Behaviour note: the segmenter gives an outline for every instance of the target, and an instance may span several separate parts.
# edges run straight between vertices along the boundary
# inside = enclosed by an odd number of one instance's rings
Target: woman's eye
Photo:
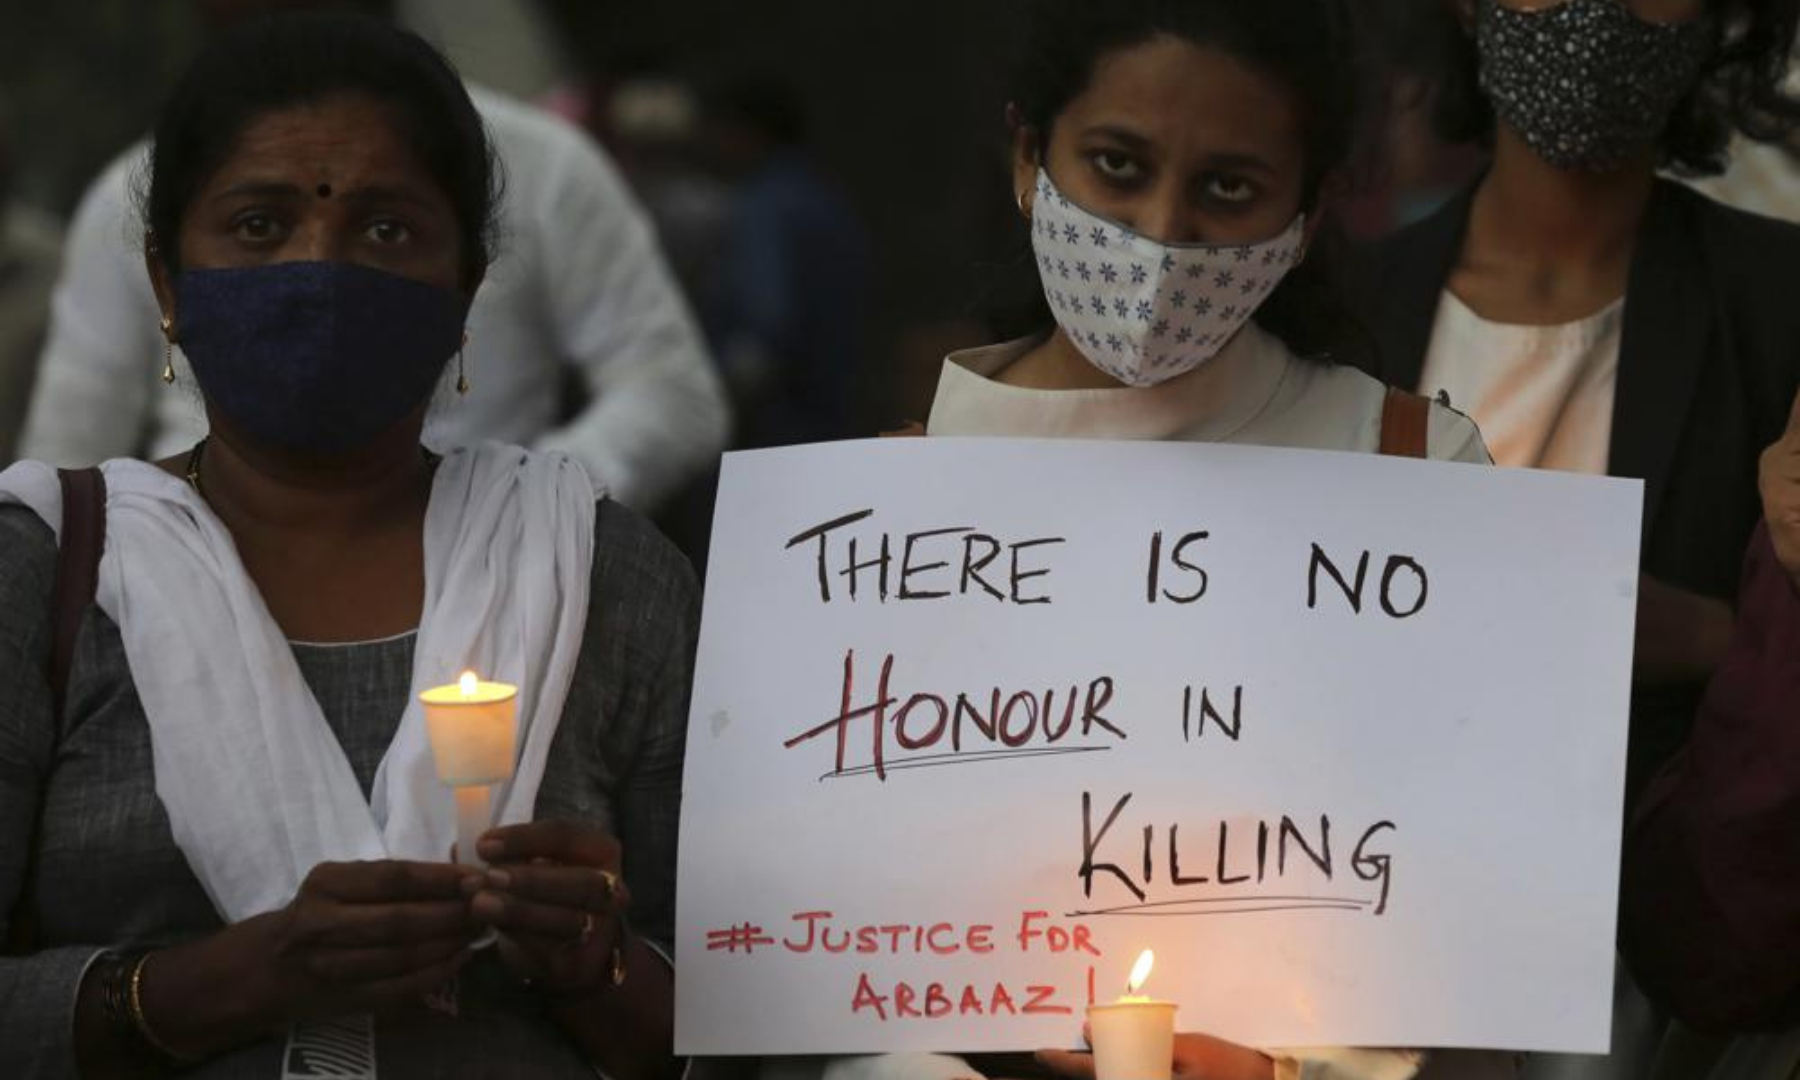
[[[254,243],[264,243],[279,239],[282,231],[280,224],[273,216],[263,213],[248,213],[239,216],[232,223],[232,231],[237,238]]]
[[[409,240],[412,235],[410,228],[403,222],[392,219],[382,219],[372,223],[366,230],[366,235],[371,239],[382,244],[398,244]]]
[[[1254,184],[1241,177],[1226,175],[1216,175],[1208,178],[1205,183],[1205,192],[1208,198],[1218,202],[1230,204],[1242,204],[1255,198],[1257,190]]]
[[[1107,179],[1117,181],[1130,181],[1138,179],[1142,173],[1138,164],[1129,154],[1114,150],[1101,150],[1091,156],[1097,170]]]

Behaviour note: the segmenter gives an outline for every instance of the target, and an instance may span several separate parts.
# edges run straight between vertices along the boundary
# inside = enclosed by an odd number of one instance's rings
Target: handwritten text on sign
[[[1158,950],[1154,994],[1179,1002],[1181,1025],[1260,1045],[1454,1045],[1595,1051],[1606,1045],[1639,505],[1636,483],[1348,455],[1187,445],[905,439],[733,455],[727,459],[717,511],[687,758],[680,867],[678,1044],[688,1054],[1010,1049],[1074,1043],[1086,1004],[1116,997],[1140,948]]]

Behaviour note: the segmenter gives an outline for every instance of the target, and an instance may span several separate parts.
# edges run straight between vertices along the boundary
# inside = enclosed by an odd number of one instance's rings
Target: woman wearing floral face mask
[[[1800,229],[1725,208],[1656,173],[1661,168],[1704,174],[1723,170],[1730,136],[1776,139],[1800,123],[1800,104],[1783,89],[1800,3],[1781,0],[1408,0],[1416,54],[1399,60],[1425,86],[1441,131],[1451,139],[1491,141],[1492,165],[1476,184],[1425,221],[1381,242],[1366,276],[1368,322],[1380,343],[1374,373],[1397,385],[1447,397],[1479,422],[1498,463],[1640,478],[1647,484],[1629,788],[1634,793],[1682,740],[1702,688],[1729,640],[1739,562],[1758,515],[1756,464],[1760,451],[1781,436],[1800,375],[1800,320],[1791,285],[1800,268]]]
[[[1413,397],[1392,409],[1384,386],[1339,360],[1360,343],[1316,254],[1325,184],[1349,153],[1358,101],[1348,24],[1352,0],[1039,0],[1032,9],[1012,99],[1014,200],[1028,227],[1046,314],[1039,333],[947,358],[927,426],[927,435],[1179,440],[1369,452],[1386,448],[1444,460],[1487,462],[1480,435],[1468,418]],[[1229,1080],[1511,1076],[1511,1055],[1473,1051],[1418,1052],[1376,1049],[1256,1050],[1189,1033],[1176,1040],[1175,1076]],[[834,1061],[826,1080],[947,1080],[983,1072],[1004,1076],[1020,1062],[976,1057],[892,1055]],[[1036,1066],[1070,1077],[1092,1077],[1089,1055],[1046,1050]],[[1416,425],[1410,438],[1397,431],[1408,408]]]
[[[602,498],[570,459],[493,445],[432,456],[418,442],[429,399],[463,341],[465,313],[489,261],[497,184],[485,129],[453,71],[423,40],[371,21],[317,14],[256,21],[217,40],[186,73],[162,112],[147,180],[148,260],[168,335],[191,358],[212,431],[190,454],[156,464],[109,461],[95,501],[27,461],[0,475],[0,926],[0,1073],[8,1077],[186,1075],[205,1077],[506,1075],[655,1078],[671,1073],[672,971],[655,945],[672,934],[674,846],[696,590],[684,562],[649,526]],[[516,772],[496,793],[498,825],[450,864],[456,808],[435,771],[417,695],[468,668],[519,685]],[[97,579],[83,597],[80,552],[98,524]]]
[[[927,425],[929,434],[1165,439],[1374,451],[1382,444],[1384,387],[1344,363],[1363,343],[1332,289],[1318,249],[1324,186],[1351,150],[1357,95],[1347,28],[1350,4],[1332,0],[1088,3],[1048,0],[1034,5],[1012,101],[1014,202],[1028,225],[1047,325],[1032,336],[948,358]],[[1486,462],[1480,436],[1467,418],[1434,406],[1424,416],[1429,457]]]

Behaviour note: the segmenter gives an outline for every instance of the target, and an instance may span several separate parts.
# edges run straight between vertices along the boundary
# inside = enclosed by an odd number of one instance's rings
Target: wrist
[[[665,1080],[680,1073],[682,1062],[673,1055],[673,970],[665,956],[644,939],[626,934],[618,941],[625,979],[616,985],[608,974],[601,977],[601,987],[585,995],[544,1001],[549,1014],[604,1074],[622,1080]]]
[[[203,1059],[257,1039],[280,1034],[287,1026],[262,942],[262,916],[227,928],[206,938],[162,950],[153,957],[140,988],[141,1005],[146,1021],[170,1050],[187,1060]]]
[[[149,1022],[142,1008],[144,975],[153,953],[141,951],[105,952],[94,961],[83,984],[82,997],[86,1003],[87,1023],[83,1025],[78,1011],[77,1029],[85,1028],[84,1048],[88,1051],[83,1068],[105,1056],[114,1071],[160,1076],[171,1075],[193,1060],[169,1047]],[[96,1053],[104,1047],[104,1056]]]
[[[589,981],[579,986],[564,988],[546,980],[526,980],[528,984],[554,1013],[568,1008],[585,1013],[616,994],[630,981],[634,940],[623,919],[617,918],[609,942],[600,959],[600,969]]]

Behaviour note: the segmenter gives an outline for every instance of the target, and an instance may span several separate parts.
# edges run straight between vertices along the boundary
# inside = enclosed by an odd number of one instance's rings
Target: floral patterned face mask
[[[1707,17],[1671,26],[1647,22],[1617,0],[1567,0],[1554,6],[1529,11],[1512,9],[1495,0],[1479,0],[1476,29],[1481,85],[1497,113],[1545,161],[1563,170],[1608,171],[1658,141],[1675,106],[1691,91],[1713,48],[1712,22]]]
[[[1032,215],[1033,245],[1046,297],[1065,335],[1095,367],[1132,387],[1152,386],[1195,369],[1218,353],[1304,255],[1304,217],[1298,217],[1277,237],[1259,244],[1228,246],[1163,244],[1087,211],[1064,196],[1041,168]]]

